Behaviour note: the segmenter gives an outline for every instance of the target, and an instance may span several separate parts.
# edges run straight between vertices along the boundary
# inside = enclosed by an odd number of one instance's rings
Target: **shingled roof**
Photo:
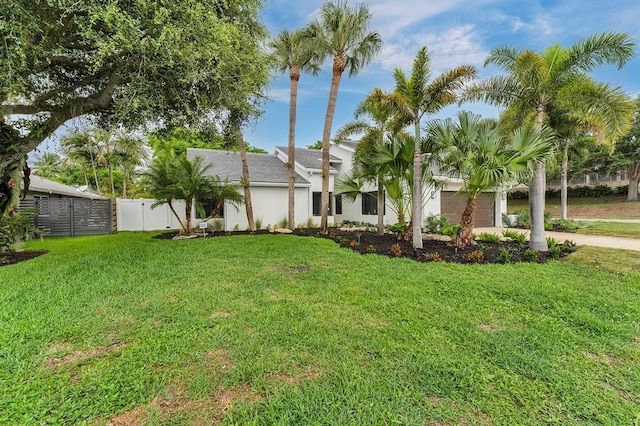
[[[242,166],[240,152],[202,149],[187,148],[187,158],[192,159],[198,156],[204,158],[205,163],[211,163],[214,165],[208,170],[208,174],[218,176],[222,179],[227,179],[233,182],[240,182],[242,175]],[[284,184],[288,183],[288,171],[283,162],[271,154],[253,153],[247,153],[247,159],[251,183],[271,183]],[[296,186],[304,186],[309,184],[308,180],[298,174],[296,178]]]
[[[301,148],[295,148],[295,162],[307,169],[321,170],[322,166],[322,151],[320,150]],[[343,163],[340,158],[330,154],[330,163]],[[276,149],[281,152],[286,156],[288,153],[288,148],[284,146],[276,146]],[[330,170],[337,170],[333,167],[330,167]]]

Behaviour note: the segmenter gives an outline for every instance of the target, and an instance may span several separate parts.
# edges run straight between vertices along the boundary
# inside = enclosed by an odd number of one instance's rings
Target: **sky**
[[[353,120],[353,113],[356,107],[375,86],[390,92],[393,88],[393,70],[399,68],[409,75],[415,55],[422,46],[426,46],[430,55],[433,76],[460,65],[473,65],[478,68],[480,79],[502,73],[495,67],[483,67],[484,59],[491,50],[503,44],[539,52],[552,45],[558,44],[567,47],[593,34],[611,31],[625,32],[640,44],[640,2],[636,0],[371,0],[365,2],[373,14],[369,30],[379,32],[384,42],[379,54],[355,78],[344,74],[340,86],[332,129],[332,136],[346,123]],[[331,75],[331,61],[327,61],[318,75],[302,74],[299,85],[296,137],[296,146],[305,147],[321,139],[327,105]],[[251,145],[273,152],[275,146],[287,146],[288,136],[289,79],[288,74],[274,75],[267,92],[272,100],[264,105],[264,114],[245,129],[245,137]],[[302,28],[316,17],[323,0],[266,0],[262,15],[264,24],[274,37],[282,30]],[[634,98],[640,93],[640,48],[636,45],[636,56],[621,70],[609,65],[600,68],[591,74],[596,80],[622,87],[624,91]],[[498,108],[482,104],[464,104],[445,108],[435,118],[454,117],[459,109],[472,111],[486,117],[498,117]],[[352,6],[358,3],[349,1]]]

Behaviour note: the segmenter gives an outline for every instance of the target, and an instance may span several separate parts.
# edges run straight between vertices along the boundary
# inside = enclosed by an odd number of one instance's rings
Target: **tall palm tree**
[[[118,158],[117,162],[121,168],[123,173],[122,190],[122,198],[128,198],[129,184],[134,173],[135,167],[142,166],[147,158],[148,154],[143,140],[135,137],[121,129],[114,135],[115,143],[115,154]]]
[[[539,129],[548,119],[548,112],[556,106],[559,101],[580,104],[586,96],[580,83],[584,80],[584,76],[600,65],[607,64],[615,64],[620,68],[633,56],[634,44],[627,34],[610,32],[591,36],[567,48],[556,45],[548,48],[540,53],[504,46],[494,49],[485,60],[485,65],[495,64],[507,73],[503,76],[495,76],[479,82],[468,88],[463,97],[462,101],[484,101],[494,105],[506,106],[513,111],[509,114],[515,118],[516,125],[528,121],[534,122]],[[546,182],[544,162],[538,162],[529,189],[531,224],[530,247],[536,250],[546,251],[548,249],[544,229],[545,186]]]
[[[58,177],[61,171],[61,161],[60,156],[54,153],[47,152],[35,158],[33,170],[33,174],[45,178],[50,179]]]
[[[529,163],[542,159],[552,151],[552,138],[534,130],[530,127],[519,128],[504,136],[501,130],[493,121],[483,120],[480,116],[464,111],[457,114],[458,121],[454,123],[451,119],[433,121],[429,127],[428,147],[433,154],[434,160],[443,172],[448,173],[450,177],[462,179],[463,185],[460,191],[467,197],[467,203],[461,219],[461,226],[455,238],[455,247],[465,247],[471,244],[474,224],[476,198],[484,191],[497,190],[509,182],[517,181],[529,171]]]
[[[315,52],[312,47],[309,39],[305,37],[302,30],[291,31],[283,30],[270,44],[274,51],[273,55],[278,69],[281,73],[289,71],[290,85],[289,126],[287,167],[288,171],[288,225],[292,231],[295,227],[295,132],[297,108],[297,101],[298,85],[301,72],[310,71],[315,75],[319,70],[319,66]]]
[[[567,197],[569,153],[571,146],[579,140],[586,137],[594,139],[598,145],[605,145],[611,153],[617,140],[628,132],[631,127],[634,109],[633,101],[624,93],[620,87],[612,87],[608,84],[594,82],[591,78],[585,77],[580,89],[586,96],[570,101],[561,99],[555,107],[548,110],[549,125],[555,130],[561,157],[561,219],[567,219]]]
[[[477,72],[474,66],[462,66],[446,71],[429,82],[431,75],[430,59],[426,47],[422,47],[414,60],[411,77],[407,77],[399,67],[394,71],[395,91],[399,100],[395,105],[398,112],[404,119],[407,125],[413,125],[416,139],[414,158],[414,164],[411,225],[407,236],[412,236],[414,250],[423,247],[421,230],[423,203],[422,173],[423,155],[421,144],[421,120],[425,114],[433,114],[457,100],[457,91],[461,89],[465,83],[477,77]]]
[[[348,6],[346,2],[333,3],[329,2],[321,6],[320,17],[309,25],[305,30],[306,36],[310,38],[314,47],[322,61],[328,57],[333,57],[331,86],[323,130],[322,145],[322,162],[321,231],[326,233],[328,225],[329,193],[329,150],[331,131],[339,87],[342,75],[346,69],[350,76],[355,76],[363,67],[367,65],[381,48],[382,40],[379,33],[369,31],[368,26],[371,16],[368,7],[362,3],[352,8]]]
[[[384,143],[386,136],[399,133],[402,129],[391,108],[389,99],[394,95],[383,92],[380,88],[374,88],[364,100],[357,106],[354,114],[355,120],[344,125],[336,134],[334,139],[338,143],[354,135],[363,134],[356,147],[356,152],[353,159],[353,168],[361,178],[373,179],[373,183],[377,184],[377,235],[384,235],[384,205],[385,205],[383,168],[373,160],[375,154],[379,145]],[[366,116],[370,117],[371,121],[361,119]]]
[[[99,163],[99,146],[94,132],[88,131],[77,132],[63,136],[61,140],[61,150],[68,160],[79,165],[83,171],[86,185],[89,186],[89,182],[86,173],[87,168],[92,169],[94,181],[98,194],[101,194],[101,184],[97,170]]]

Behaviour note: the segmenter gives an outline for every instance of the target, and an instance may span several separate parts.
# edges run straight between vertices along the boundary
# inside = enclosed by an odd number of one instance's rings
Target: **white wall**
[[[179,229],[181,225],[170,210],[168,205],[161,205],[152,210],[151,206],[157,201],[153,199],[116,199],[117,231],[147,231],[156,230]],[[177,213],[182,217],[184,217],[185,206],[183,202],[177,201],[173,205]]]
[[[265,228],[269,225],[277,225],[287,218],[288,214],[288,190],[286,186],[280,187],[251,186],[251,195],[254,214],[254,219],[260,218],[262,222],[262,227]],[[307,187],[295,188],[295,217],[296,225],[301,224],[305,224],[311,215],[310,198],[310,193]],[[239,230],[244,230],[248,229],[248,224],[245,205],[239,206],[237,210],[233,205],[226,204],[224,215],[225,230],[233,230],[237,224]]]

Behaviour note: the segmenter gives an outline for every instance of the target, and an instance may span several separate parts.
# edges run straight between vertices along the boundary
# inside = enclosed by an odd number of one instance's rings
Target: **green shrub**
[[[552,223],[554,230],[556,230],[568,232],[575,232],[578,228],[579,230],[579,225],[574,221],[573,220],[561,219],[556,219],[552,221]]]
[[[37,214],[34,209],[24,209],[12,215],[4,218],[0,217],[0,253],[6,250],[12,250],[13,246],[17,243],[25,241],[31,238],[40,237],[44,235],[43,231],[34,226],[34,219]]]
[[[257,217],[259,218],[256,218],[254,223],[255,223],[256,230],[260,230],[262,229],[263,219],[261,217]]]
[[[507,248],[502,248],[499,255],[500,259],[506,264],[511,263],[513,255],[512,251]]]
[[[500,243],[501,239],[500,238],[497,234],[493,233],[482,232],[484,233],[480,233],[479,238],[482,242],[491,243]]]
[[[512,191],[507,193],[508,200],[509,199],[528,199],[529,193],[528,195],[528,191]]]
[[[366,253],[373,254],[375,254],[377,252],[375,246],[371,245],[369,245],[366,250]]]
[[[556,247],[560,244],[559,243],[555,238],[551,237],[546,237],[547,245],[549,249],[552,248]]]
[[[451,240],[453,240],[457,234],[462,225],[459,224],[450,224],[445,226],[441,229],[442,234],[449,236]]]
[[[527,240],[527,235],[524,233],[519,232],[511,230],[503,230],[502,234],[508,241],[522,245],[526,244]]]
[[[448,218],[446,214],[442,214],[436,215],[432,214],[428,214],[424,222],[424,232],[432,234],[441,234],[442,228],[448,224]]]
[[[557,245],[553,247],[549,247],[547,254],[553,259],[557,259],[559,258],[561,253],[562,253],[562,246],[558,245]]]
[[[466,255],[466,260],[471,263],[482,263],[484,260],[484,254],[482,250],[476,250]]]
[[[518,217],[517,221],[518,225],[528,229],[532,226],[531,225],[530,214],[528,210],[521,209],[514,212],[512,213]]]
[[[524,253],[524,257],[527,261],[532,262],[537,262],[538,260],[539,253],[537,250],[531,249],[527,249]]]
[[[387,226],[388,231],[389,231],[393,233],[397,236],[404,234],[408,225],[408,222],[400,222],[395,224],[388,227]]]

